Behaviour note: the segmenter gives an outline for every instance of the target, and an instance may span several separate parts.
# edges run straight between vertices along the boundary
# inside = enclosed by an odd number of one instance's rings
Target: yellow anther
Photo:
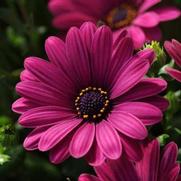
[[[88,88],[84,89],[87,91],[90,89]]]
[[[96,118],[98,117],[95,115],[93,115],[94,120]]]
[[[84,120],[85,119],[89,117],[88,115],[83,115]]]
[[[106,100],[107,105],[109,102],[109,100]]]
[[[98,89],[95,87],[93,87],[94,92],[96,90]]]
[[[81,97],[77,97],[75,101],[76,102],[78,102],[80,98]]]
[[[79,92],[81,93],[78,95],[82,96],[83,94],[83,92]]]
[[[105,105],[106,108],[108,105],[107,103],[103,105]]]
[[[100,111],[102,114],[105,110],[105,108],[102,108]]]
[[[77,107],[76,110],[79,110],[81,108]]]
[[[100,88],[97,89],[101,92],[103,90]]]

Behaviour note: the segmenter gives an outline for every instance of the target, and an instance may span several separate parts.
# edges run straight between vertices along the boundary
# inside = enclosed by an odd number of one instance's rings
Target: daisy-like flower
[[[161,2],[161,0],[50,0],[48,5],[50,12],[54,15],[53,23],[54,27],[58,28],[64,31],[68,29],[72,26],[76,26],[80,27],[81,24],[86,21],[91,21],[97,24],[105,24],[109,26],[114,32],[114,37],[118,37],[117,36],[121,30],[126,29],[130,35],[133,39],[135,48],[141,48],[145,42],[149,42],[151,40],[161,40],[161,32],[159,27],[159,23],[166,21],[172,20],[180,16],[180,11],[176,8],[171,6],[156,8],[151,8],[155,5]]]
[[[167,40],[164,44],[164,46],[168,53],[172,58],[173,59],[174,59],[176,63],[179,67],[180,69],[181,67],[181,43],[176,40],[173,39],[172,42],[168,41]],[[180,82],[181,82],[181,71],[178,70],[170,67],[166,67],[166,69],[165,69],[168,74],[175,79]]]
[[[165,110],[168,105],[168,101],[157,95],[166,88],[166,82],[158,78],[144,78],[154,58],[154,52],[148,49],[140,52],[133,56],[134,47],[132,41],[129,37],[125,37],[126,32],[123,32],[115,42],[113,42],[112,33],[108,27],[104,26],[97,29],[95,25],[91,23],[86,23],[79,29],[75,27],[71,28],[67,35],[65,42],[56,37],[49,37],[46,41],[45,47],[47,55],[50,61],[46,61],[36,57],[30,57],[25,60],[25,69],[21,75],[21,82],[17,84],[16,89],[18,94],[22,97],[13,104],[13,110],[22,114],[18,122],[24,127],[35,129],[27,136],[24,142],[24,147],[28,150],[38,149],[41,151],[46,151],[50,150],[50,160],[54,163],[59,163],[69,157],[70,155],[76,158],[85,157],[91,165],[100,165],[105,158],[116,159],[120,157],[123,149],[130,159],[139,160],[142,155],[138,141],[147,138],[147,131],[146,126],[152,125],[158,123],[162,118],[162,114],[161,110]]]
[[[122,157],[117,160],[109,160],[101,165],[96,167],[94,167],[95,173],[96,171],[97,176],[95,176],[87,174],[83,174],[79,177],[79,181],[175,181],[179,181],[178,174],[179,176],[180,165],[176,162],[178,153],[178,149],[176,143],[172,142],[166,145],[162,152],[162,154],[160,154],[160,146],[158,141],[156,140],[152,140],[154,141],[146,143],[143,147],[142,145],[143,154],[143,158],[138,162],[134,163],[130,161],[123,157]]]

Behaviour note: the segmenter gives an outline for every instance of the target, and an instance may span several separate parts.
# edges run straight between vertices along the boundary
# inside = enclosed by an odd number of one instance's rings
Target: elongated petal
[[[91,54],[91,59],[92,75],[93,81],[96,85],[103,86],[104,86],[104,83],[108,80],[105,80],[106,75],[108,70],[110,59],[111,59],[112,47],[113,40],[112,39],[112,34],[111,30],[107,27],[106,26],[102,26],[95,33],[92,45]]]
[[[45,43],[45,49],[48,57],[51,62],[54,63],[54,64],[62,69],[68,68],[68,67],[67,63],[68,64],[65,51],[65,44],[62,40],[57,37],[52,36],[48,38]]]
[[[68,135],[54,147],[50,150],[50,154],[49,158],[51,162],[55,164],[59,164],[65,160],[70,156],[69,149],[69,145],[72,138],[72,134],[70,134]]]
[[[83,38],[83,40],[85,43],[87,47],[88,51],[90,51],[92,44],[94,35],[96,31],[96,25],[94,23],[88,22],[86,23],[84,23],[80,28],[81,33]]]
[[[96,18],[93,17],[81,12],[74,11],[72,12],[67,12],[59,16],[57,16],[54,18],[52,23],[54,27],[62,29],[67,29],[71,27],[71,25],[74,26],[78,26],[76,27],[82,26],[80,25],[84,22],[90,21],[96,23]]]
[[[164,46],[168,53],[175,61],[177,65],[181,67],[181,53],[180,51],[181,47],[181,43],[175,40],[172,40],[172,42],[168,41],[165,41]]]
[[[103,120],[102,122],[96,125],[96,138],[98,145],[105,156],[111,159],[115,159],[119,158],[122,152],[122,146],[119,137],[118,133],[116,131],[107,121]]]
[[[179,17],[180,17],[181,13],[181,12],[178,8],[169,6],[167,7],[163,7],[157,8],[153,10],[159,17],[159,20],[162,21],[167,21],[175,19]]]
[[[177,158],[178,153],[178,149],[177,145],[173,142],[170,142],[170,143],[166,145],[163,151],[163,153],[160,164],[160,171],[163,172],[164,175],[166,176],[171,170],[175,165]]]
[[[39,107],[32,109],[31,109],[20,116],[19,120],[19,124],[20,124],[23,126],[32,128],[34,127],[47,125],[51,125],[63,120],[70,119],[74,117],[75,115],[69,111],[68,111],[64,108],[62,108],[58,106],[42,106],[44,107]]]
[[[143,1],[143,3],[139,9],[140,14],[141,13],[147,10],[153,6],[159,3],[160,2],[162,1],[160,0],[150,0],[152,1],[148,0],[144,0],[146,1]]]
[[[142,181],[156,181],[158,177],[158,170],[160,158],[160,146],[158,141],[156,140],[151,141],[153,142],[148,143],[143,146],[143,152],[144,154],[142,160],[138,162],[136,162],[136,166],[137,172]]]
[[[17,100],[12,104],[12,110],[17,113],[22,114],[30,109],[37,107],[39,106],[35,103],[34,103],[28,99],[27,99],[23,97],[21,98],[20,98]]]
[[[140,119],[143,123],[145,125],[152,125],[157,123],[161,121],[162,117],[162,112],[156,107],[150,104],[141,102],[128,102],[120,104],[115,107],[115,111],[121,111],[129,113],[135,116]]]
[[[135,86],[130,90],[124,94],[119,98],[119,101],[131,101],[141,99],[147,97],[153,96],[158,94],[164,90],[165,90],[167,86],[167,82],[165,80],[157,78],[147,78],[142,80]]]
[[[128,137],[129,136],[125,136],[125,135],[120,133],[120,137],[122,145],[123,145],[123,149],[127,156],[130,160],[137,161],[141,160],[143,152],[142,154],[142,152],[140,144],[138,140],[136,142],[135,140]]]
[[[113,125],[115,129],[119,130],[119,131],[127,136],[132,138],[135,139],[141,140],[145,139],[148,133],[147,134],[147,130],[142,122],[136,117],[129,113],[120,111],[112,111],[112,112],[108,118],[108,121]]]
[[[150,12],[147,12],[138,16],[133,22],[134,24],[139,26],[148,28],[157,26],[159,23],[159,19],[160,21],[158,14],[154,12],[148,11]]]
[[[38,144],[40,139],[43,134],[49,127],[50,126],[47,126],[43,127],[38,127],[33,130],[26,138],[24,141],[23,145],[26,150],[33,150],[38,149]]]
[[[153,105],[160,109],[162,111],[166,111],[169,105],[169,101],[166,99],[160,96],[154,96],[150,97],[138,100],[141,102],[145,102]]]
[[[76,158],[79,158],[87,154],[91,147],[93,143],[95,134],[95,127],[94,123],[85,123],[77,130],[72,139],[70,145],[69,150],[71,155]]]
[[[165,68],[165,69],[168,74],[179,82],[181,82],[181,71],[168,67]]]
[[[128,62],[133,54],[134,48],[133,43],[131,38],[127,37],[121,40],[114,49],[114,51],[111,60],[110,65],[109,65],[111,68],[109,72],[109,77],[108,81],[110,85],[108,86],[113,86],[113,85],[119,76],[121,71],[122,71],[123,66]]]
[[[83,40],[81,33],[81,31],[77,28],[74,27],[69,30],[69,31],[66,38],[66,53],[71,65],[74,69],[75,73],[76,74],[72,76],[76,76],[76,77],[79,81],[81,86],[86,87],[90,85],[91,77],[90,62],[87,49],[86,50],[86,45]]]
[[[58,124],[53,126],[46,131],[42,136],[39,142],[38,146],[39,150],[44,151],[50,150],[51,149],[56,145],[64,138],[75,128],[79,125],[82,120],[74,119],[70,120],[63,121]]]
[[[68,92],[69,96],[73,94],[75,90],[75,88],[73,84],[72,85],[72,80],[69,79],[64,72],[53,64],[42,59],[35,57],[30,57],[25,60],[25,68],[33,74],[36,78],[37,79],[43,83],[55,89],[59,92],[64,92],[64,94]]]
[[[40,82],[30,81],[22,81],[16,85],[16,91],[22,96],[29,99],[36,104],[43,105],[41,106],[52,105],[57,105],[57,106],[61,105],[66,107],[70,107],[71,103],[71,101],[68,101],[68,97],[66,98],[63,94],[59,93],[53,89],[52,88],[52,87],[46,85]]]
[[[128,30],[128,32],[132,38],[133,40],[135,49],[140,49],[142,47],[146,40],[146,37],[143,30],[139,27],[137,26],[132,26],[134,25],[130,26],[127,30]]]
[[[99,178],[92,175],[86,174],[81,174],[78,179],[78,181],[101,181]]]
[[[103,153],[99,147],[97,143],[96,139],[94,139],[94,142],[91,148],[87,154],[86,157],[87,162],[88,160],[89,165],[93,166],[97,166],[102,164],[104,162],[105,158],[105,155],[104,157]]]
[[[148,60],[140,60],[139,58],[137,59],[136,59],[132,62],[129,63],[122,72],[119,77],[117,81],[111,91],[111,99],[113,99],[123,94],[135,86],[141,80],[148,70],[150,65]]]

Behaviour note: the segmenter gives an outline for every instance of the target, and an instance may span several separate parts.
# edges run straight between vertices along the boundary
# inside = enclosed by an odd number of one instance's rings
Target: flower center
[[[79,95],[76,99],[75,102],[75,106],[79,116],[85,119],[96,119],[100,118],[104,114],[107,109],[109,105],[109,102],[107,92],[102,90],[101,88],[91,87],[89,87],[82,90],[81,91]]]
[[[129,4],[125,3],[121,4],[120,6],[113,9],[109,12],[105,18],[106,25],[107,23],[112,29],[116,29],[127,26],[128,25],[129,25],[136,16],[137,15],[137,11],[135,7]]]

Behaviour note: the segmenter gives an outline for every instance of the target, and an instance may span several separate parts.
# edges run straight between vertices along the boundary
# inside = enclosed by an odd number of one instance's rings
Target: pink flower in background
[[[167,40],[164,44],[164,46],[168,53],[172,58],[174,61],[175,59],[176,64],[181,68],[181,43],[176,40],[172,40],[172,42],[168,41]],[[174,69],[170,67],[166,67],[166,72],[172,77],[178,81],[181,82],[181,71]]]
[[[175,181],[179,181],[178,177],[180,168],[179,163],[176,162],[177,157],[178,153],[178,149],[176,144],[172,142],[165,146],[165,147],[162,152],[162,154],[160,154],[160,146],[158,141],[156,140],[152,140],[154,141],[148,143],[143,146],[142,145],[143,154],[143,158],[138,162],[134,163],[130,161],[123,157],[117,160],[112,161],[110,160],[97,167],[94,167],[95,173],[96,171],[97,176],[95,176],[87,174],[83,174],[79,177],[79,181]]]
[[[135,48],[141,48],[145,42],[149,42],[151,40],[160,40],[161,36],[161,32],[159,27],[159,23],[166,21],[172,20],[180,16],[180,11],[176,8],[171,6],[155,8],[151,8],[155,5],[161,2],[161,0],[50,0],[48,7],[50,11],[54,16],[53,23],[54,27],[58,28],[64,31],[68,30],[72,26],[76,26],[80,27],[81,24],[86,21],[91,21],[97,24],[105,24],[111,27],[114,32],[114,39],[118,36],[119,32],[125,29],[129,32],[134,41]]]
[[[24,142],[24,147],[28,150],[50,151],[50,160],[54,163],[60,163],[71,155],[76,158],[80,158],[84,156],[90,165],[100,165],[106,158],[113,159],[118,159],[123,151],[130,160],[141,160],[142,154],[139,142],[147,137],[147,131],[146,126],[152,125],[161,121],[162,117],[162,112],[168,107],[168,101],[157,95],[164,90],[167,85],[164,80],[157,78],[144,78],[154,58],[153,50],[147,49],[139,52],[133,56],[134,48],[131,38],[127,37],[125,32],[121,33],[117,40],[113,41],[112,32],[108,27],[104,26],[97,28],[93,23],[84,23],[79,30],[75,27],[71,28],[68,33],[65,42],[56,37],[49,37],[46,41],[45,47],[47,55],[50,61],[46,61],[40,58],[34,57],[30,57],[25,60],[25,69],[21,75],[21,82],[17,84],[16,89],[18,94],[22,97],[13,104],[13,110],[18,113],[22,114],[18,122],[24,127],[33,129]]]

